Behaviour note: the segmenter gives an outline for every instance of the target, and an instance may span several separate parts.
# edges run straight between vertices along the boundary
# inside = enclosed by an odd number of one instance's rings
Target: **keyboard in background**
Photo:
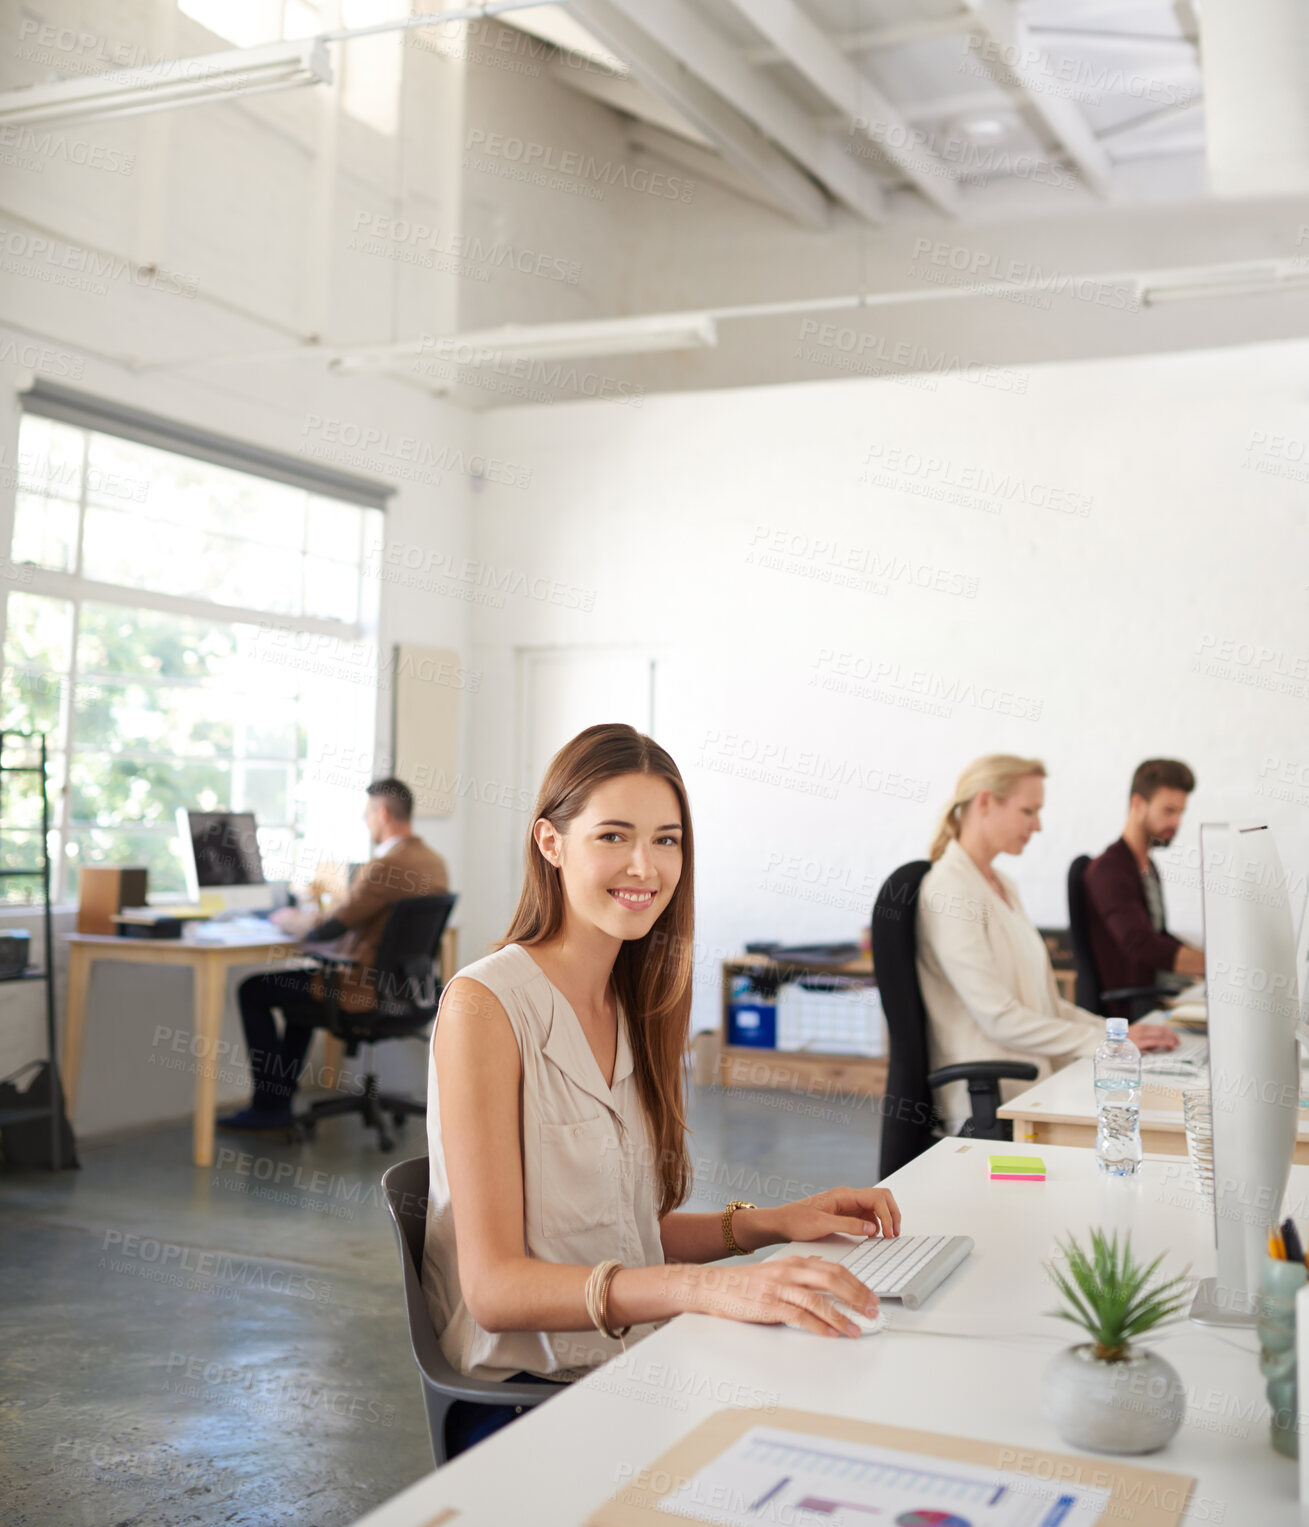
[[[248,916],[230,920],[198,922],[192,925],[189,931],[189,938],[195,942],[216,944],[231,943],[242,943],[256,937],[265,937],[295,942],[268,919],[255,916]]]
[[[1207,1001],[1206,982],[1202,979],[1177,992],[1170,1001],[1173,1006],[1185,1004],[1203,1004]]]
[[[1143,1052],[1142,1057],[1142,1074],[1174,1074],[1185,1075],[1196,1074],[1208,1064],[1209,1047],[1207,1037],[1194,1034],[1181,1034],[1176,1048],[1169,1051]]]
[[[838,1260],[879,1297],[900,1299],[906,1308],[914,1309],[971,1253],[974,1243],[970,1236],[910,1235],[891,1238],[874,1238],[858,1243]]]

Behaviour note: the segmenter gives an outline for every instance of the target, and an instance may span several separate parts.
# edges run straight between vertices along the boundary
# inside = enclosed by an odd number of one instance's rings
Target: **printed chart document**
[[[756,1425],[657,1504],[660,1512],[728,1527],[914,1527],[1091,1527],[1100,1517],[1111,1491],[862,1443],[831,1440],[802,1432]]]

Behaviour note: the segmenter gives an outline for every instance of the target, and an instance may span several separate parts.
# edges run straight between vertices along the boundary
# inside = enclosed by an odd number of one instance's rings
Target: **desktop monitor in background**
[[[1206,986],[1212,1112],[1217,1278],[1200,1281],[1191,1318],[1213,1324],[1252,1324],[1269,1229],[1279,1222],[1295,1145],[1300,1093],[1299,1053],[1295,1034],[1299,1008],[1296,950],[1287,883],[1271,830],[1257,823],[1205,824],[1201,829]]]
[[[264,878],[253,813],[189,812],[179,807],[177,817],[189,894],[193,900],[217,901],[223,911],[269,911],[274,907],[274,889]]]

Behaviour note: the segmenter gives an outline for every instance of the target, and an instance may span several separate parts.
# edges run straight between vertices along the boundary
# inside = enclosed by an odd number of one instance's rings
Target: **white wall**
[[[497,130],[628,170],[675,167],[640,147],[641,133],[543,74],[511,70],[481,35],[463,53],[409,40],[400,139],[339,118],[333,150],[321,92],[300,91],[40,135],[6,161],[0,269],[0,468],[13,466],[19,392],[33,369],[58,381],[397,483],[382,551],[378,648],[407,640],[459,652],[466,686],[457,816],[418,827],[450,862],[466,959],[503,931],[514,896],[529,791],[518,753],[517,646],[618,644],[656,656],[658,733],[683,764],[697,811],[705,982],[718,954],[751,936],[840,937],[856,931],[884,871],[923,848],[934,807],[967,757],[1000,746],[1040,752],[1053,767],[1047,833],[1020,866],[1032,912],[1061,922],[1063,864],[1116,832],[1128,770],[1148,750],[1186,755],[1201,775],[1192,819],[1233,810],[1257,789],[1264,757],[1309,770],[1302,699],[1191,671],[1201,640],[1251,642],[1304,661],[1301,485],[1245,466],[1252,429],[1304,441],[1303,345],[1004,371],[1046,355],[1053,335],[1084,346],[1128,344],[1110,311],[1071,299],[1071,328],[1039,309],[972,303],[874,322],[876,333],[999,364],[1010,391],[957,380],[820,380],[801,385],[468,414],[396,381],[336,376],[290,354],[312,333],[330,342],[377,343],[465,325],[661,309],[917,282],[914,249],[940,221],[920,214],[879,233],[836,222],[813,234],[709,181],[685,201],[609,185],[599,201],[464,167],[472,130]],[[1065,271],[1146,263],[1293,254],[1304,241],[1299,210],[1279,203],[1073,215],[950,235],[951,251]],[[801,321],[723,327],[723,352],[579,367],[612,383],[705,387],[788,372]],[[1000,687],[1041,703],[1040,720],[1006,719],[965,699],[945,718],[810,685],[822,652],[928,672],[942,686]],[[64,0],[13,19],[11,41],[34,16],[97,42],[103,68],[122,44],[149,60],[227,46],[165,6]],[[140,1121],[162,1106],[160,1084],[145,1064],[162,991],[118,986],[99,1004],[89,1066],[126,1064],[98,1126]],[[944,460],[954,478],[986,470],[1091,498],[1086,517],[1006,501],[995,515],[914,492],[947,469],[890,487],[859,481],[872,446]],[[1150,344],[1231,343],[1243,324],[1304,323],[1304,299],[1264,299],[1151,315]],[[6,991],[0,1073],[33,1052],[40,1029],[37,991]],[[5,88],[84,67],[76,50],[50,56],[16,45],[0,52]],[[892,567],[885,593],[822,580],[829,542],[875,582]],[[735,772],[742,751],[782,751],[791,772],[769,784]],[[759,527],[801,543],[782,571],[759,562]],[[803,792],[810,750],[843,779],[829,799]],[[1196,890],[1173,877],[1174,921],[1196,927]],[[896,581],[905,566],[955,588],[977,583],[973,598]],[[544,274],[495,263],[507,247],[545,257]],[[485,272],[458,265],[467,237],[493,250]],[[0,470],[0,545],[8,545],[13,482]],[[811,363],[822,379],[847,362],[838,340]],[[389,695],[378,692],[378,746],[388,746]],[[87,261],[108,258],[110,275],[81,279]]]
[[[373,558],[381,570],[376,624],[365,647],[387,655],[398,640],[467,652],[468,599],[434,595],[431,566],[418,576],[406,564],[409,548],[422,547],[458,567],[471,555],[467,413],[395,381],[329,376],[321,364],[276,358],[315,317],[314,178],[320,103],[303,92],[39,135],[6,170],[0,268],[0,543],[9,546],[20,394],[34,374],[247,441],[394,484],[383,543]],[[361,214],[457,223],[458,180],[440,156],[422,156],[400,173],[394,144],[342,117],[330,194],[333,234],[325,275],[330,338],[386,340],[393,321],[433,324],[452,281],[437,271],[419,297],[394,241],[352,248]],[[78,1123],[83,1130],[111,1129],[186,1112],[194,1079],[189,1072],[161,1080],[152,1039],[156,1022],[190,1023],[185,978],[124,968],[98,972],[93,984],[84,1076],[107,1079],[99,1089],[84,1085]],[[105,48],[140,47],[145,58],[225,47],[181,16],[171,41],[150,33],[150,6],[136,3],[110,19],[62,7],[63,38],[100,38]],[[0,1074],[44,1049],[40,991],[32,984],[4,992]],[[363,851],[362,789],[372,774],[372,735],[343,739],[354,751],[312,764],[358,786],[337,841],[316,845],[323,853]],[[456,66],[431,56],[418,58],[406,105],[414,131],[435,136],[458,80]],[[390,745],[390,694],[374,662],[311,650],[285,653],[285,662],[338,662],[344,683],[365,685],[375,704],[377,749],[385,761]],[[447,859],[457,885],[464,873],[463,822],[458,817],[419,821],[418,828]],[[27,59],[15,49],[4,54],[14,82],[79,69],[78,56]],[[240,1035],[231,1003],[225,1037]],[[421,1059],[407,1068],[422,1083]],[[4,914],[15,925],[34,919]]]
[[[1097,852],[1119,832],[1131,770],[1146,755],[1184,757],[1200,780],[1180,840],[1164,863],[1172,925],[1195,935],[1201,923],[1196,861],[1200,820],[1273,812],[1300,890],[1309,860],[1309,642],[1304,484],[1309,437],[1303,380],[1309,347],[1301,342],[1193,354],[1032,367],[1023,393],[958,381],[849,381],[646,399],[641,407],[595,404],[503,411],[480,420],[481,445],[534,465],[530,492],[487,487],[477,509],[478,556],[524,564],[596,593],[591,613],[533,599],[474,614],[474,660],[488,678],[478,699],[473,774],[514,784],[514,648],[547,644],[643,643],[658,655],[656,730],[689,781],[698,846],[699,1027],[716,1021],[715,962],[747,938],[832,939],[857,936],[882,878],[898,863],[924,854],[939,809],[964,763],[985,750],[1039,755],[1050,769],[1044,834],[1010,868],[1039,924],[1065,925],[1064,873],[1076,852]],[[474,812],[464,958],[502,933],[514,900],[526,813],[511,801]],[[811,794],[814,768],[836,771],[821,794]],[[768,752],[771,773],[761,781],[749,765]],[[762,560],[776,536],[785,548],[776,566]]]

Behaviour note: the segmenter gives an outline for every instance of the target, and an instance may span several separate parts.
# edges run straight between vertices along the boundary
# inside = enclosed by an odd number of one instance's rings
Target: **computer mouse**
[[[829,1300],[840,1315],[852,1321],[859,1327],[861,1335],[866,1336],[879,1333],[885,1329],[888,1323],[884,1307],[880,1305],[877,1317],[871,1317],[861,1312],[854,1310],[843,1301],[836,1299]]]

